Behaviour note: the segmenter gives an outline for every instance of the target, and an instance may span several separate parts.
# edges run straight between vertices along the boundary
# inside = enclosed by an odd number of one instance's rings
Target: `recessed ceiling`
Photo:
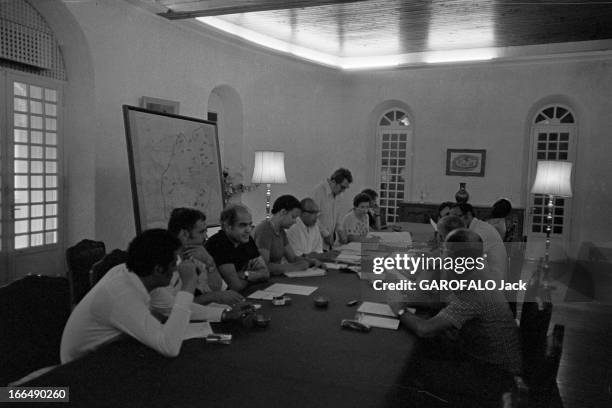
[[[170,19],[193,18],[246,40],[322,64],[347,69],[422,64],[440,62],[497,59],[529,58],[589,52],[594,53],[612,50],[612,1],[568,0],[545,1],[461,0],[406,1],[396,0],[363,0],[359,1],[301,0],[286,1],[264,0],[152,0],[168,10],[160,15]]]

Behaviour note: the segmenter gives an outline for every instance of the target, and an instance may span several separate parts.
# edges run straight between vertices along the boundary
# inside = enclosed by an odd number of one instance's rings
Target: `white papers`
[[[338,261],[349,264],[360,264],[361,262],[361,256],[357,254],[347,253],[342,252],[338,255],[336,259]]]
[[[357,310],[356,312],[373,314],[377,315],[394,317],[396,316],[391,309],[387,304],[382,303],[366,302],[363,302]]]
[[[335,249],[343,253],[348,253],[361,254],[361,243],[359,242],[351,242],[344,245],[340,246],[336,248]]]
[[[200,322],[196,323],[190,323],[187,328],[183,337],[183,340],[194,338],[204,338],[210,334],[213,334],[213,331],[211,327],[209,322]]]
[[[314,267],[312,267],[302,271],[289,272],[285,272],[284,275],[290,278],[308,277],[325,276],[327,272],[323,269]]]
[[[367,237],[376,237],[380,238],[380,244],[391,246],[400,247],[409,247],[412,243],[412,238],[410,232],[405,231],[403,232],[370,232]]]
[[[324,266],[328,269],[344,269],[348,267],[348,264],[341,263],[323,262]]]
[[[380,328],[396,330],[398,329],[400,323],[398,319],[394,319],[364,314],[359,318],[360,322],[368,325],[372,327],[376,327]]]
[[[265,290],[257,290],[248,296],[249,299],[267,300],[271,300],[275,297],[283,296],[285,292],[273,292]]]
[[[266,292],[281,292],[285,294],[290,294],[305,295],[307,296],[313,293],[319,287],[310,286],[296,285],[276,283],[265,289]]]

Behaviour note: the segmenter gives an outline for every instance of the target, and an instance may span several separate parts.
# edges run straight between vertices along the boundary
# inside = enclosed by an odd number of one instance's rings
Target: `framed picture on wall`
[[[457,176],[465,176],[484,177],[486,157],[486,150],[482,149],[447,149],[446,164],[446,175]]]

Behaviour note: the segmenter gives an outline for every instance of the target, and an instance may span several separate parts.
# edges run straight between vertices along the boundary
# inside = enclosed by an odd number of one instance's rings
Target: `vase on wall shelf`
[[[469,198],[469,194],[466,190],[466,185],[465,181],[460,183],[460,187],[459,189],[455,195],[456,202],[460,204],[468,202]]]

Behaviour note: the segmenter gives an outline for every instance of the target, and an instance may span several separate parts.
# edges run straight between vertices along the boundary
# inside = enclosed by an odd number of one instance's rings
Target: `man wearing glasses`
[[[304,257],[317,259],[323,261],[333,260],[337,255],[337,251],[333,251],[323,252],[323,241],[317,220],[320,213],[318,206],[312,198],[305,198],[300,202],[302,213],[296,220],[295,224],[288,229],[286,233],[289,243],[293,249],[295,255]]]
[[[347,169],[343,168],[339,168],[332,174],[330,178],[317,185],[313,191],[311,196],[318,207],[320,211],[319,218],[319,226],[325,246],[330,247],[334,244],[335,237],[335,233],[339,226],[340,220],[336,206],[336,200],[338,196],[348,188],[353,179],[351,172]]]

